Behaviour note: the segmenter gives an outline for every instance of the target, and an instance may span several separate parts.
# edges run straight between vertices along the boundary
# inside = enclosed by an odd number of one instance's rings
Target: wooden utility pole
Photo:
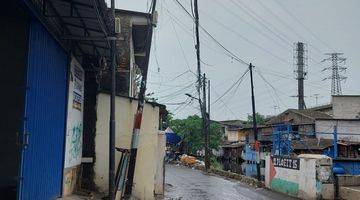
[[[257,160],[256,164],[257,172],[257,179],[260,180],[261,180],[260,167],[260,144],[258,140],[257,124],[256,119],[255,99],[254,92],[253,75],[252,71],[254,66],[250,63],[249,66],[250,75],[251,83],[251,91],[252,109],[253,127],[254,138],[255,142],[254,144],[257,155]]]

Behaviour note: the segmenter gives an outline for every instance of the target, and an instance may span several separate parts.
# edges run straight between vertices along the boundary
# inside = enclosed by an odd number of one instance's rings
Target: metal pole
[[[110,130],[109,139],[109,198],[110,200],[114,200],[115,198],[114,193],[115,195],[115,122],[115,105],[116,83],[116,48],[115,50],[116,46],[114,39],[112,42],[111,40],[111,87],[110,108],[110,127],[109,132]],[[115,0],[111,0],[111,8],[112,16],[114,20],[114,23],[115,23]],[[115,30],[113,30],[112,34],[115,34]]]
[[[205,168],[206,172],[208,171],[210,166],[209,155],[209,138],[208,125],[208,121],[206,105],[206,76],[204,72],[203,77],[203,85],[202,83],[203,89],[203,102],[202,106],[203,120],[203,130],[205,145],[205,155],[204,159],[205,163]]]
[[[210,80],[208,80],[208,118],[210,122]]]
[[[333,154],[334,158],[332,159],[337,159],[338,154],[337,141],[337,124],[336,126],[335,124],[334,129],[333,136],[334,134],[333,144],[334,150]]]
[[[135,170],[137,154],[138,143],[140,135],[141,124],[142,120],[143,109],[145,101],[145,95],[147,79],[147,76],[149,60],[151,47],[151,42],[153,31],[152,32],[153,26],[153,19],[155,11],[156,5],[156,0],[153,0],[152,9],[150,17],[151,17],[149,26],[148,31],[149,31],[148,38],[146,41],[145,48],[147,55],[148,59],[146,60],[145,67],[142,72],[142,77],[139,94],[138,97],[138,103],[137,110],[135,115],[132,138],[131,139],[131,147],[130,154],[129,167],[127,176],[127,180],[125,190],[125,194],[128,198],[132,194],[132,190],[134,174]]]
[[[255,143],[257,154],[257,175],[257,179],[260,180],[261,180],[260,167],[260,157],[259,159],[260,154],[259,149],[260,151],[260,145],[258,141],[257,126],[256,118],[255,103],[254,89],[253,80],[253,75],[252,70],[254,66],[250,63],[249,66],[251,82],[251,91],[252,109],[253,126],[253,130]]]

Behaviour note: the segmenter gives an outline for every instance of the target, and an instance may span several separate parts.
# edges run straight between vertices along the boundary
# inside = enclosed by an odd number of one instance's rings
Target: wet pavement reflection
[[[213,175],[208,175],[200,171],[181,166],[170,165],[166,165],[165,190],[165,199],[200,200],[232,200],[236,199],[247,200],[252,200],[256,199],[260,200],[281,199],[293,199],[293,198],[261,188],[252,188],[238,181],[225,179],[225,178]]]

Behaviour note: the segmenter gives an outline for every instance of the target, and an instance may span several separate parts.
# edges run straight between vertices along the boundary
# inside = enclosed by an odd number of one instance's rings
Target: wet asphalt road
[[[239,181],[230,180],[214,175],[207,175],[200,171],[191,169],[185,167],[172,165],[166,165],[165,192],[165,199],[188,200],[235,200],[268,200],[272,199],[287,200],[287,199],[292,200],[293,198],[261,188],[252,188],[239,182]]]

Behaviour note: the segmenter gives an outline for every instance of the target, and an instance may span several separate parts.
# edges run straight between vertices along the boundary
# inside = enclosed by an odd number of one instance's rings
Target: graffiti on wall
[[[279,156],[272,156],[272,162],[275,167],[279,167],[291,169],[298,170],[300,169],[300,159],[296,158],[292,158]]]
[[[65,159],[65,163],[64,167],[67,168],[75,166],[81,164],[82,152],[82,147],[83,125],[83,112],[84,90],[84,71],[78,62],[74,59],[72,59],[70,68],[68,96],[68,110],[67,123],[66,138]]]
[[[273,190],[293,196],[297,197],[299,190],[299,186],[298,182],[300,165],[300,160],[296,158],[285,157],[279,156],[270,156],[270,159],[268,160],[269,168],[267,171],[269,179],[269,187]]]

